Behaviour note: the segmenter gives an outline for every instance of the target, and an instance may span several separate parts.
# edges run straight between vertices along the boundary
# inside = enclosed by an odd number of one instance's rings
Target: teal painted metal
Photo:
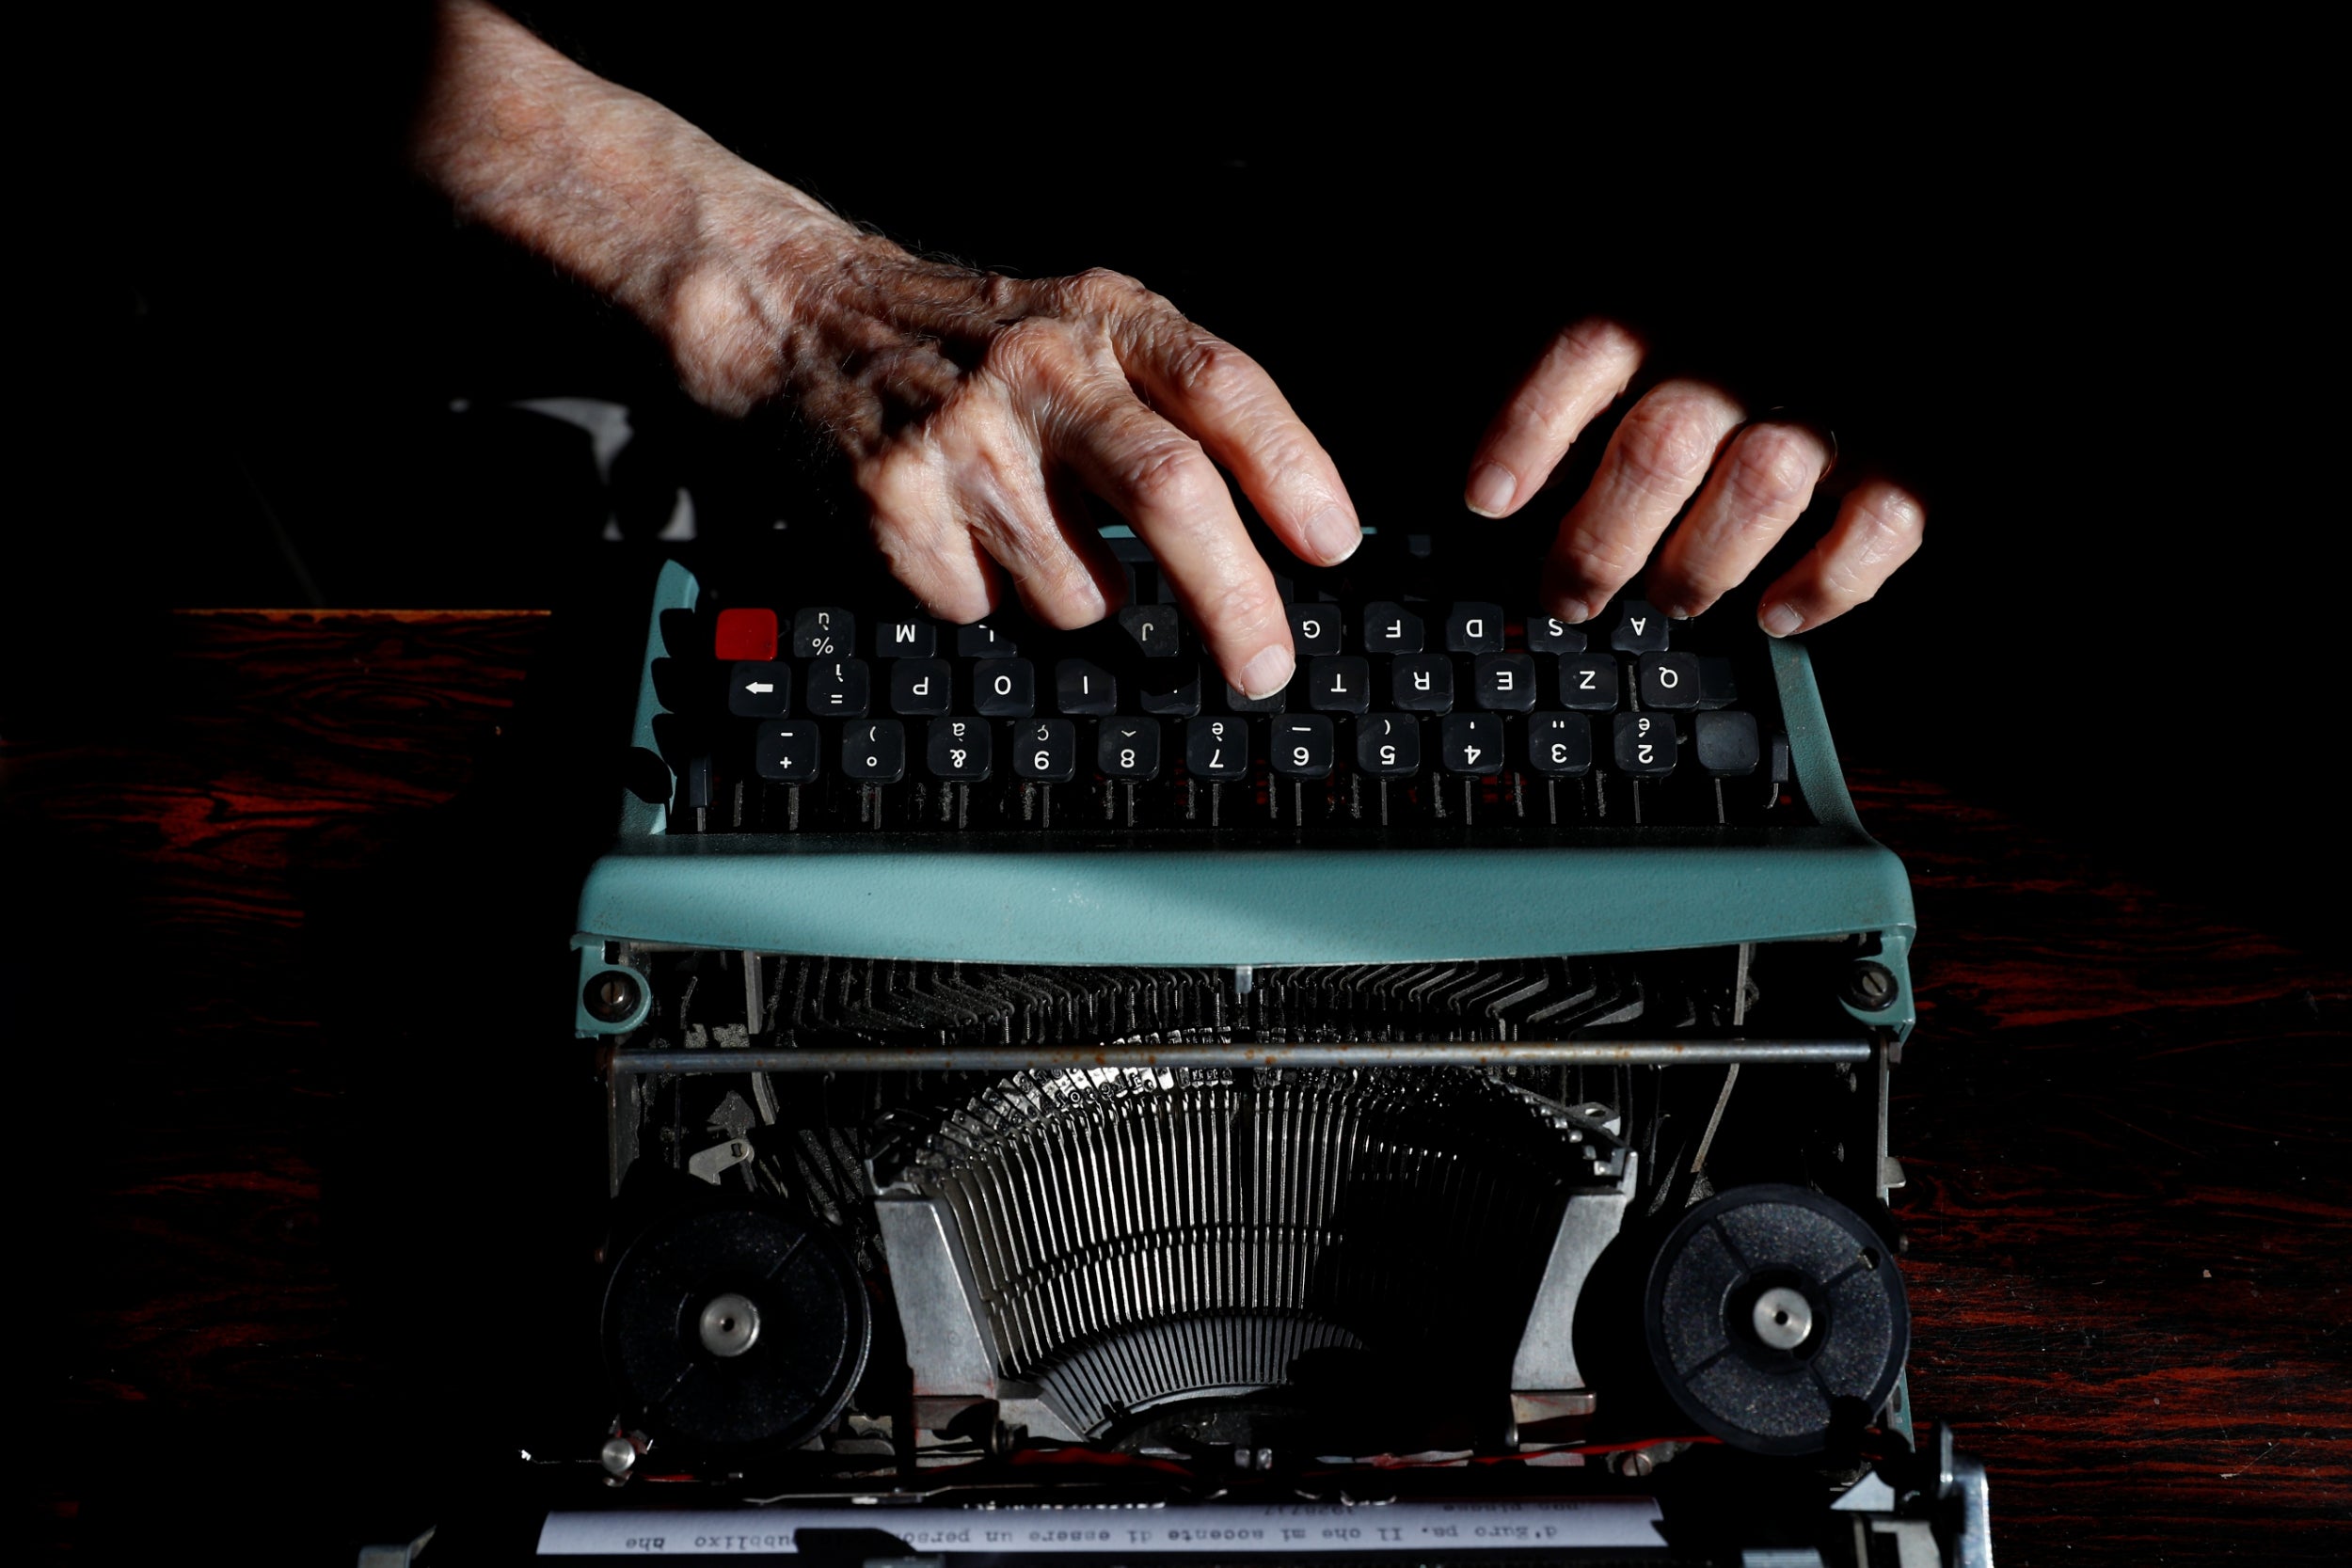
[[[1535,848],[1107,851],[942,847],[917,841],[899,853],[876,853],[869,840],[728,837],[649,840],[598,860],[582,889],[581,931],[683,946],[947,961],[1147,965],[1337,964],[1639,952],[1883,930],[1910,921],[1908,885],[1895,857],[1867,841],[1806,848]]]
[[[578,955],[578,984],[575,990],[575,1034],[580,1037],[627,1034],[643,1023],[650,1011],[652,992],[651,977],[629,964],[605,961],[606,938],[579,933],[571,942]],[[628,1017],[609,1022],[596,1018],[586,1009],[585,998],[589,982],[610,970],[620,970],[634,976],[639,986],[639,1005]]]
[[[1626,953],[1873,933],[1901,987],[1897,1005],[1862,1021],[1907,1032],[1914,1011],[1906,960],[1915,920],[1902,864],[1864,832],[1848,797],[1805,650],[1783,640],[1770,649],[1798,784],[1820,826],[1774,831],[1765,845],[1295,851],[977,844],[950,847],[875,836],[674,837],[666,832],[666,805],[627,799],[619,843],[590,870],[578,911],[584,986],[609,940],[655,945],[948,961],[1207,966],[1436,961]],[[685,567],[670,562],[658,582],[632,741],[655,753],[653,658],[664,654],[661,615],[695,608],[699,587]],[[634,1025],[599,1023],[578,1012],[582,1034],[614,1034]]]

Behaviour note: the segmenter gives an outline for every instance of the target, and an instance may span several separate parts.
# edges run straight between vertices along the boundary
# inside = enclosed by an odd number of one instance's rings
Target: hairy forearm
[[[451,199],[459,216],[527,247],[636,317],[667,346],[691,394],[737,413],[767,390],[754,366],[772,360],[791,311],[788,282],[822,254],[858,242],[858,232],[803,193],[745,163],[660,104],[592,74],[484,0],[444,0],[437,7],[435,60],[410,141],[413,166]]]

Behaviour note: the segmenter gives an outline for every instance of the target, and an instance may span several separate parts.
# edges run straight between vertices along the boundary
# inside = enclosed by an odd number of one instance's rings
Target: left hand
[[[1678,514],[1683,520],[1648,572],[1645,596],[1670,619],[1696,616],[1748,576],[1807,507],[1834,455],[1820,436],[1804,424],[1756,420],[1730,394],[1708,382],[1677,378],[1652,388],[1627,411],[1611,438],[1592,483],[1566,515],[1547,562],[1541,595],[1547,612],[1572,624],[1588,620],[1635,576]],[[1641,340],[1618,322],[1591,317],[1560,331],[1489,426],[1470,465],[1464,499],[1471,510],[1495,518],[1515,514],[1540,488],[1586,426],[1627,390],[1645,356]],[[1916,496],[1896,483],[1873,478],[1847,494],[1830,529],[1804,559],[1763,592],[1758,625],[1774,637],[1810,629],[1867,600],[1921,545],[1926,509]]]

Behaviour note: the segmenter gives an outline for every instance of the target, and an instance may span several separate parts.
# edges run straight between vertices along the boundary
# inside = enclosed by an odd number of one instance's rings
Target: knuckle
[[[1787,426],[1754,426],[1739,437],[1724,460],[1724,476],[1727,493],[1746,521],[1760,515],[1777,516],[1810,495],[1825,455],[1817,441],[1807,434]]]
[[[1108,268],[1095,267],[1071,277],[1066,283],[1067,296],[1079,305],[1097,309],[1108,309],[1152,298],[1151,292],[1136,278]]]
[[[1253,360],[1236,347],[1208,333],[1192,333],[1174,352],[1168,362],[1169,378],[1182,398],[1205,404],[1221,405],[1244,403],[1254,388],[1258,370]]]
[[[1114,480],[1121,493],[1138,506],[1152,510],[1184,511],[1203,499],[1215,472],[1198,441],[1171,432],[1166,436],[1148,443],[1118,464]]]
[[[1588,582],[1614,585],[1629,578],[1641,562],[1645,553],[1635,541],[1617,530],[1597,531],[1581,528],[1563,537],[1559,553],[1564,561],[1574,566]]]
[[[1001,382],[1016,385],[1032,385],[1064,372],[1076,361],[1068,326],[1051,316],[1034,315],[1011,322],[993,333],[982,356],[982,369]]]
[[[1197,595],[1196,614],[1206,626],[1216,628],[1236,641],[1252,641],[1283,619],[1272,582],[1263,571],[1245,570],[1213,585],[1207,593]]]
[[[1629,411],[1619,428],[1615,460],[1623,476],[1640,489],[1652,493],[1688,495],[1712,462],[1724,428],[1721,405],[1715,399],[1696,392],[1653,393]]]

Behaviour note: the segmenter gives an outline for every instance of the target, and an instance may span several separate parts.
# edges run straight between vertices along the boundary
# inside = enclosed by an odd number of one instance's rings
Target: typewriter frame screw
[[[640,985],[635,975],[624,970],[611,969],[595,975],[583,990],[583,1006],[592,1017],[605,1023],[618,1023],[633,1016],[640,1005]]]
[[[1637,1480],[1648,1477],[1655,1469],[1655,1459],[1645,1449],[1632,1449],[1618,1453],[1613,1465],[1617,1474],[1625,1478]]]
[[[1849,974],[1844,988],[1844,999],[1849,1006],[1863,1011],[1879,1012],[1891,1007],[1899,997],[1899,984],[1891,969],[1875,959],[1863,959],[1854,964]]]
[[[634,1466],[638,1456],[635,1445],[625,1435],[615,1434],[605,1441],[599,1452],[599,1462],[603,1469],[616,1481],[626,1479]]]

